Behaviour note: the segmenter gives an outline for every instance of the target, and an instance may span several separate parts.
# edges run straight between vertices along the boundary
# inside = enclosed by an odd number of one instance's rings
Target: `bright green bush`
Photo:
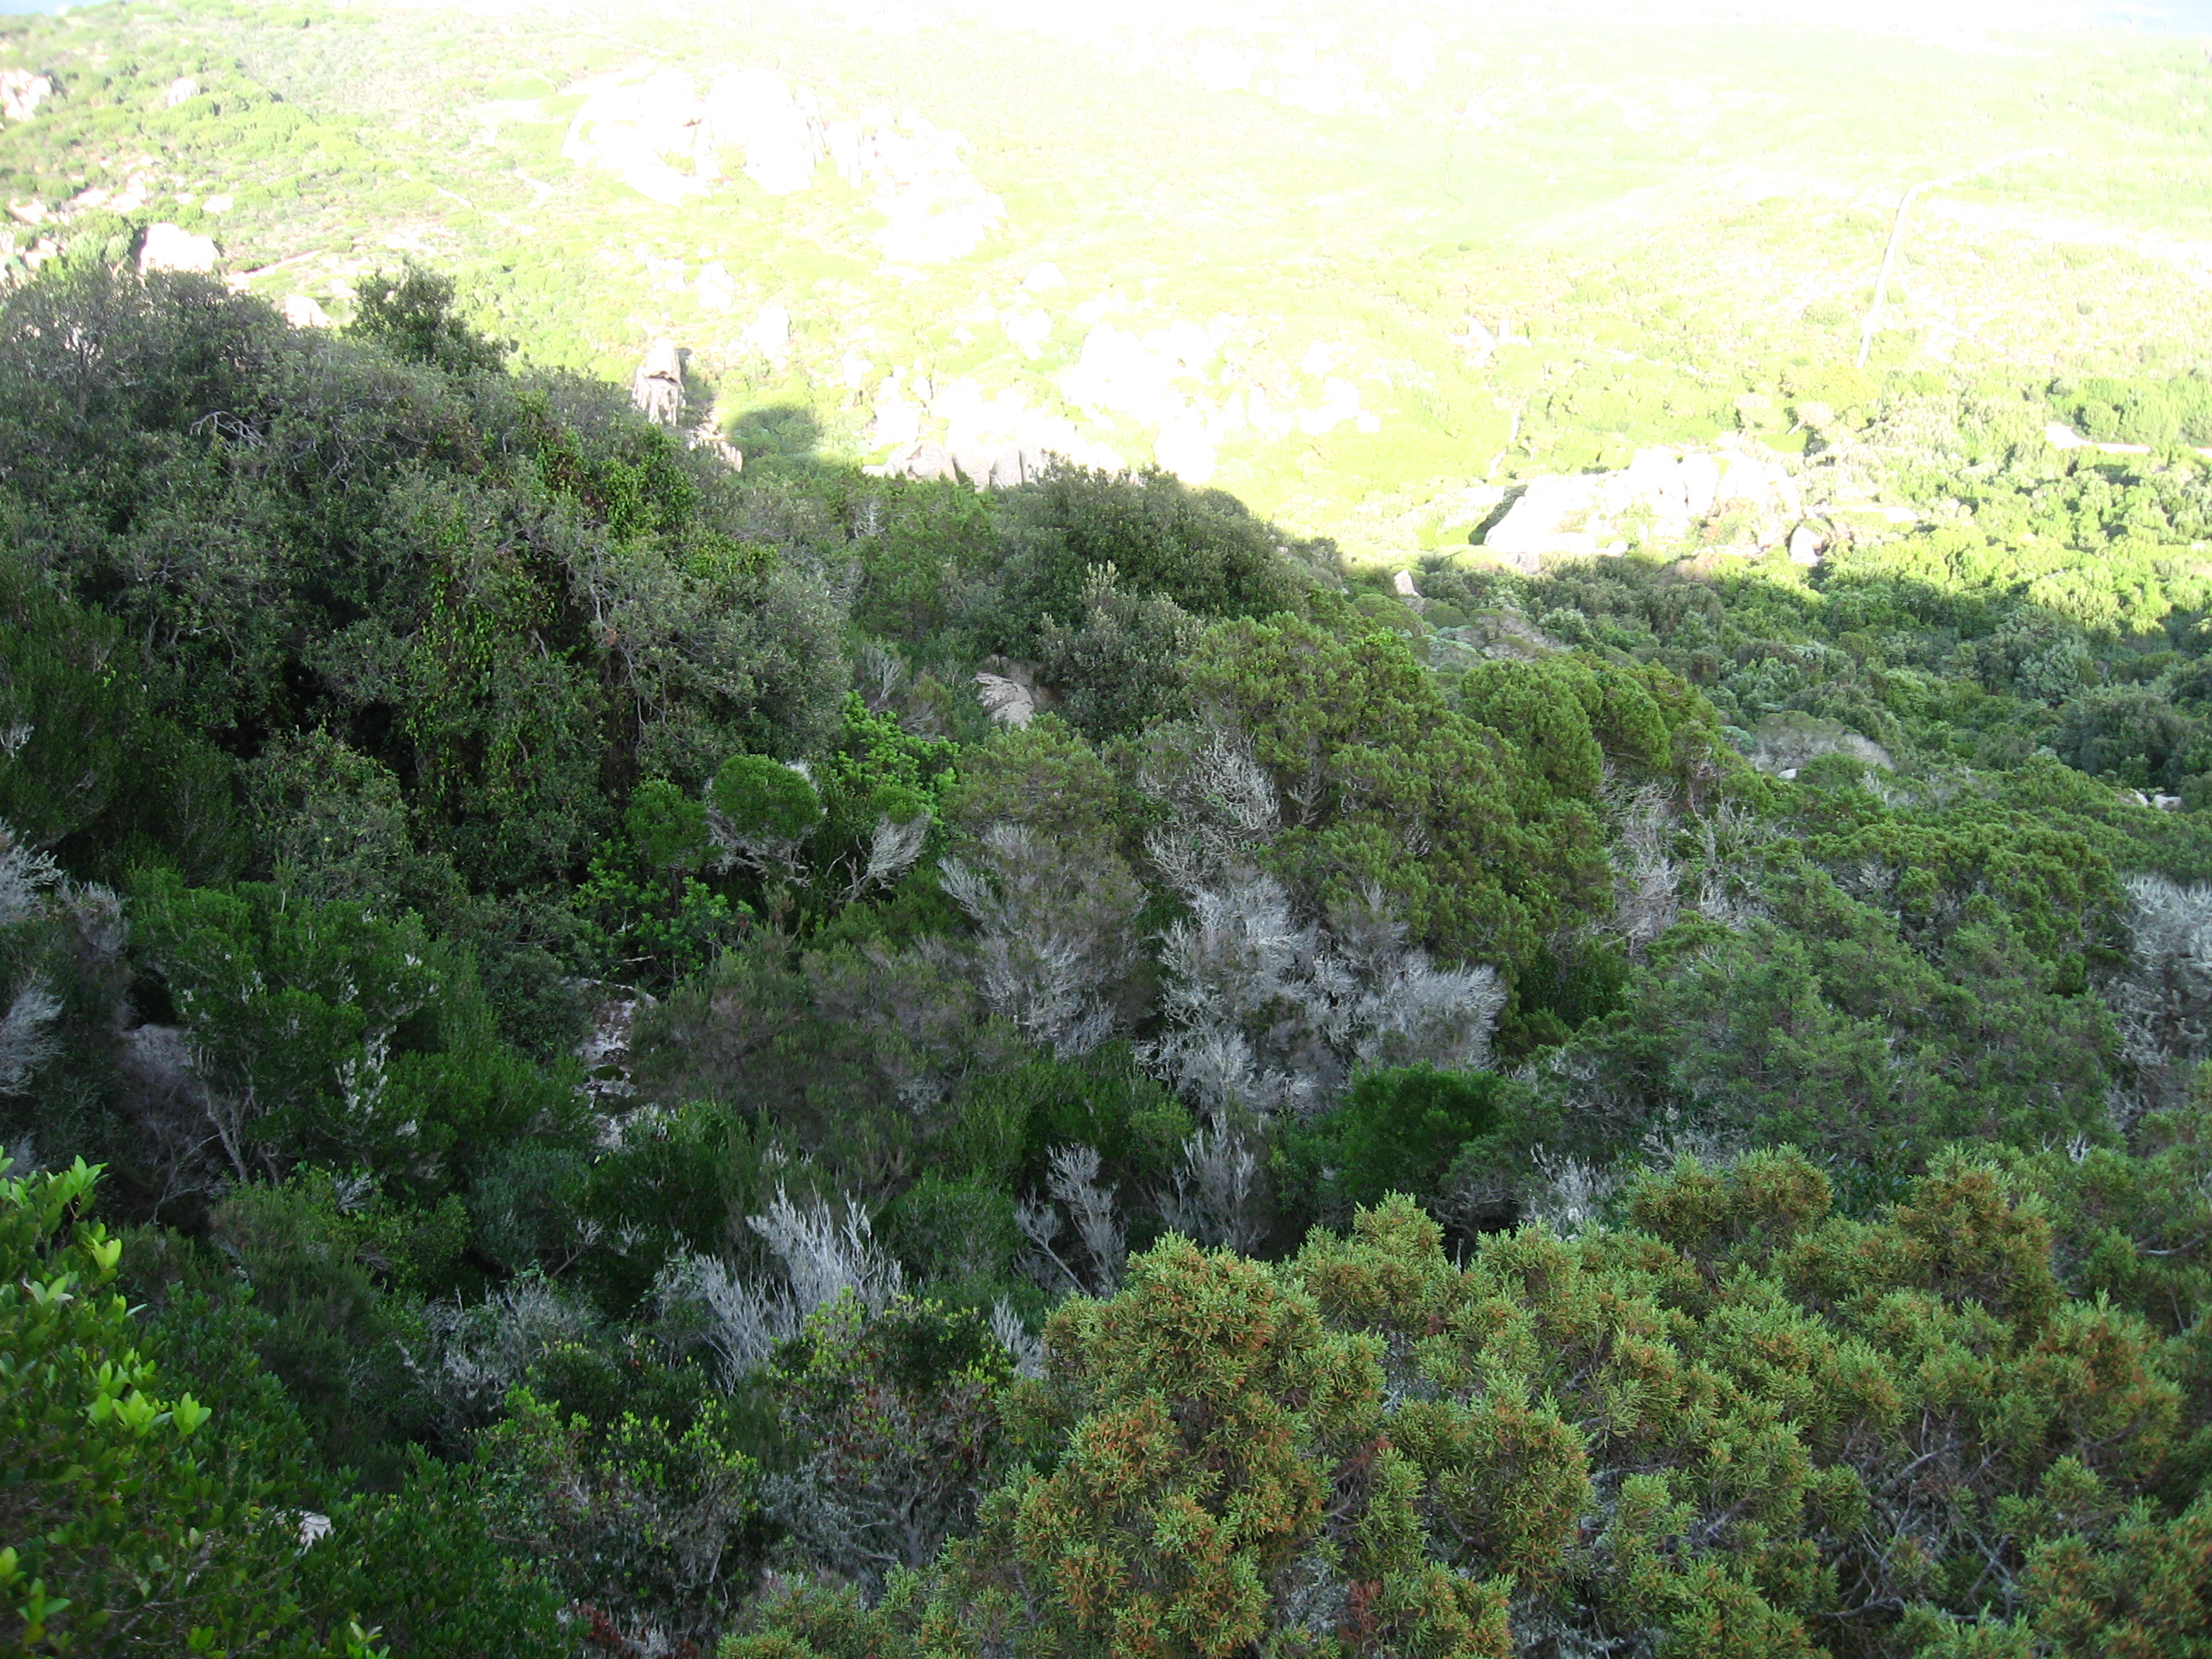
[[[319,1492],[297,1417],[254,1358],[251,1340],[267,1322],[201,1296],[178,1296],[148,1325],[116,1290],[124,1242],[86,1218],[99,1174],[80,1162],[69,1170],[0,1179],[0,1426],[9,1449],[0,1516],[0,1644],[23,1654],[215,1653],[316,1656],[428,1655],[561,1641],[555,1607],[543,1582],[495,1544],[467,1481],[418,1456],[398,1493],[356,1497],[308,1521]],[[213,1382],[210,1407],[179,1373],[201,1372]],[[389,1628],[374,1628],[377,1608],[391,1609]]]
[[[780,763],[759,756],[742,755],[731,757],[714,775],[708,801],[738,836],[790,842],[801,841],[820,820],[822,811],[819,795],[806,776]]]
[[[68,1171],[0,1179],[0,1350],[11,1384],[0,1396],[9,1469],[0,1566],[0,1637],[25,1651],[93,1652],[164,1647],[177,1653],[242,1643],[307,1642],[303,1620],[286,1580],[296,1523],[274,1505],[265,1481],[227,1485],[225,1459],[195,1455],[210,1413],[188,1391],[173,1393],[137,1350],[125,1301],[109,1289],[123,1246],[98,1224],[77,1219],[98,1176],[81,1162]]]
[[[1284,621],[1225,623],[1208,635],[1191,671],[1194,699],[1250,733],[1256,754],[1285,797],[1298,803],[1293,822],[1266,852],[1267,861],[1318,908],[1355,902],[1371,884],[1389,900],[1418,941],[1448,957],[1474,957],[1509,964],[1534,954],[1538,937],[1565,921],[1593,891],[1599,832],[1583,799],[1553,788],[1532,766],[1530,753],[1448,703],[1439,687],[1396,636],[1378,633],[1338,638],[1310,623]],[[1586,785],[1595,778],[1586,766],[1571,774]]]

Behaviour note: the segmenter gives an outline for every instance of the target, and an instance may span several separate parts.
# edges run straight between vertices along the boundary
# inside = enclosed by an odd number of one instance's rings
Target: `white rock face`
[[[1393,76],[1410,92],[1419,92],[1436,71],[1443,43],[1441,37],[1425,25],[1416,24],[1401,33],[1389,45],[1387,52]]]
[[[1752,743],[1746,757],[1759,769],[1789,780],[1809,760],[1831,753],[1840,753],[1886,770],[1893,767],[1893,758],[1883,746],[1833,720],[1796,711],[1787,711],[1764,718],[1750,732]]]
[[[804,86],[792,90],[773,70],[754,69],[727,71],[714,79],[698,115],[702,155],[732,147],[743,151],[744,175],[770,195],[787,196],[809,189],[825,150],[824,125],[817,98]]]
[[[201,88],[196,79],[190,76],[180,76],[171,82],[165,94],[165,106],[173,108],[199,94]]]
[[[880,106],[864,111],[857,120],[832,122],[827,131],[829,154],[847,182],[875,189],[873,204],[888,222],[874,237],[888,258],[908,264],[939,263],[969,253],[1006,217],[1002,201],[982,187],[962,158],[968,143],[958,133],[939,128],[909,108],[896,115]]]
[[[1049,451],[1012,444],[970,445],[951,451],[936,443],[919,442],[896,449],[884,464],[866,470],[877,475],[929,480],[963,482],[979,489],[1012,488],[1040,478],[1056,461],[1065,459]]]
[[[174,223],[164,222],[146,228],[137,264],[141,275],[153,271],[210,273],[216,270],[221,252],[213,238],[188,232]]]
[[[702,268],[693,285],[693,290],[700,304],[710,312],[726,313],[735,305],[737,292],[734,279],[720,261],[710,261]]]
[[[849,183],[873,191],[872,205],[886,222],[873,236],[889,258],[908,264],[936,264],[969,253],[1006,216],[1003,204],[978,182],[962,158],[966,141],[913,112],[870,108],[854,118],[831,119],[817,94],[765,68],[728,70],[716,75],[702,93],[693,75],[680,69],[647,67],[589,78],[565,89],[586,100],[571,120],[562,153],[573,163],[604,168],[644,197],[670,207],[709,192],[726,178],[725,158],[733,157],[751,185],[779,198],[807,191],[826,158]]]
[[[1042,309],[1024,309],[1015,307],[1006,311],[1000,318],[1000,325],[1008,337],[1023,353],[1025,358],[1033,361],[1042,355],[1043,345],[1053,331],[1054,323],[1051,314]]]
[[[580,166],[600,166],[647,198],[673,207],[689,197],[708,194],[709,185],[698,168],[702,113],[690,74],[674,69],[653,70],[636,78],[619,75],[595,77],[566,89],[586,94],[586,101],[572,118],[562,146],[562,156]],[[679,171],[667,158],[681,157],[691,165],[689,172]]]
[[[896,372],[884,380],[872,399],[875,417],[867,441],[890,452],[877,471],[894,476],[951,478],[957,471],[977,485],[1024,482],[1037,476],[1050,456],[1113,472],[1123,470],[1123,459],[1110,448],[1085,438],[1072,419],[1029,404],[1020,389],[1007,388],[991,394],[965,378],[943,381]],[[925,423],[942,423],[943,442],[922,441]]]
[[[1708,449],[1654,448],[1639,451],[1628,468],[1611,472],[1541,477],[1530,481],[1521,497],[1484,538],[1483,546],[1495,553],[1522,558],[1620,554],[1634,544],[1665,547],[1702,534],[1717,520],[1737,520],[1724,545],[1747,554],[1783,546],[1818,554],[1819,532],[1802,524],[1805,511],[1799,486],[1781,457],[1749,447],[1725,444]]]
[[[40,105],[55,94],[55,85],[49,76],[26,69],[14,68],[0,70],[0,118],[11,124],[31,120]]]
[[[741,349],[757,355],[781,371],[787,363],[791,349],[791,318],[787,307],[772,301],[765,305],[740,335],[738,343]]]
[[[296,294],[286,296],[280,308],[289,324],[296,328],[326,328],[331,325],[331,320],[323,307],[311,296]]]
[[[1054,376],[1060,410],[1032,408],[1019,388],[991,392],[965,379],[933,382],[915,369],[896,369],[876,387],[868,442],[890,454],[884,465],[899,473],[927,436],[953,455],[985,449],[1047,452],[1083,465],[1119,472],[1128,463],[1095,434],[1124,422],[1152,429],[1152,459],[1194,486],[1212,482],[1224,450],[1243,434],[1280,440],[1299,431],[1316,437],[1348,426],[1365,434],[1380,430],[1382,417],[1363,406],[1361,389],[1330,371],[1344,353],[1334,346],[1310,350],[1298,373],[1320,382],[1319,393],[1289,392],[1279,404],[1237,362],[1250,319],[1224,314],[1203,323],[1180,318],[1146,330],[1120,326],[1105,317],[1131,308],[1118,295],[1102,295],[1056,314],[1024,297],[1036,287],[1033,279],[994,320],[1010,341],[1032,360],[1042,356],[1064,316],[1085,330],[1075,360]]]
[[[1058,376],[1059,387],[1068,403],[1102,416],[1119,416],[1158,429],[1153,451],[1158,465],[1193,484],[1210,483],[1217,466],[1220,446],[1248,423],[1247,406],[1235,393],[1224,399],[1206,392],[1219,349],[1212,332],[1187,319],[1139,334],[1101,321],[1089,328],[1079,360]]]

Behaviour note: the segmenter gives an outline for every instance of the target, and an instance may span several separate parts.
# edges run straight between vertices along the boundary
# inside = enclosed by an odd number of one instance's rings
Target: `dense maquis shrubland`
[[[2012,386],[1829,373],[1803,392],[1808,465],[1850,464],[1930,512],[1931,527],[1838,544],[1820,568],[1708,557],[1565,561],[1535,575],[1432,558],[1407,599],[1211,492],[1073,469],[989,495],[789,459],[733,472],[580,380],[514,374],[422,271],[373,289],[345,333],[299,330],[214,281],[48,271],[0,304],[0,1649],[75,1655],[1358,1656],[2169,1659],[2212,1644],[2212,479],[2187,448],[2197,383]],[[2052,411],[2095,428],[2172,425],[2143,456],[2050,449]]]

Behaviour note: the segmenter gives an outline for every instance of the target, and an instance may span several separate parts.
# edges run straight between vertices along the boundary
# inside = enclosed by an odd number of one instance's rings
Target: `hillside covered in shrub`
[[[62,1654],[1448,1656],[2044,1659],[2212,1652],[2212,630],[2197,382],[2014,385],[1894,370],[1803,393],[1804,466],[1851,467],[1914,522],[1844,538],[1814,568],[1693,549],[1520,569],[1437,553],[1394,580],[1167,474],[1060,468],[989,493],[786,454],[732,469],[586,379],[514,368],[422,270],[380,278],[344,331],[303,329],[216,281],[83,261],[0,295],[0,1650]],[[2045,442],[2052,413],[2149,446],[2125,455]]]

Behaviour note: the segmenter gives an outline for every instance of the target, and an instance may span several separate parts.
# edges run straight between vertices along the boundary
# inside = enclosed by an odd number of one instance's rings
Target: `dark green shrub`
[[[1139,1066],[1126,1042],[1107,1042],[1079,1060],[1063,1060],[1041,1055],[1003,1072],[975,1079],[962,1094],[957,1126],[946,1139],[945,1158],[994,1182],[1042,1190],[1054,1150],[1073,1143],[1094,1147],[1116,1177],[1149,1182],[1164,1178],[1194,1124],[1188,1108]]]
[[[1317,579],[1334,579],[1334,550],[1325,543],[1293,543],[1224,492],[1193,489],[1164,471],[1119,476],[1068,465],[1007,495],[1000,507],[1003,547],[999,629],[1001,647],[1026,653],[1048,615],[1073,626],[1090,611],[1086,593],[1102,578],[1133,599],[1163,598],[1198,618],[1263,616],[1301,608],[1304,594]]]
[[[411,1451],[397,1491],[353,1496],[330,1510],[331,1534],[302,1553],[295,1574],[301,1601],[340,1633],[349,1615],[376,1626],[372,1648],[387,1649],[393,1659],[443,1659],[459,1655],[556,1655],[572,1649],[559,1592],[541,1564],[506,1539],[489,1504],[487,1472],[473,1466],[442,1463],[417,1448]]]
[[[624,819],[632,843],[648,866],[675,872],[698,868],[708,853],[706,806],[664,779],[644,781],[633,793]]]
[[[890,1204],[880,1224],[882,1235],[918,1285],[969,1279],[988,1280],[1006,1278],[1024,1243],[1015,1220],[1015,1200],[1008,1190],[975,1179],[951,1180],[932,1171]]]
[[[1373,1205],[1389,1193],[1400,1192],[1432,1206],[1444,1188],[1446,1176],[1468,1147],[1498,1129],[1522,1090],[1508,1079],[1490,1073],[1442,1072],[1423,1066],[1369,1073],[1355,1080],[1346,1103],[1293,1135],[1295,1159],[1322,1168],[1322,1202],[1330,1206]]]

